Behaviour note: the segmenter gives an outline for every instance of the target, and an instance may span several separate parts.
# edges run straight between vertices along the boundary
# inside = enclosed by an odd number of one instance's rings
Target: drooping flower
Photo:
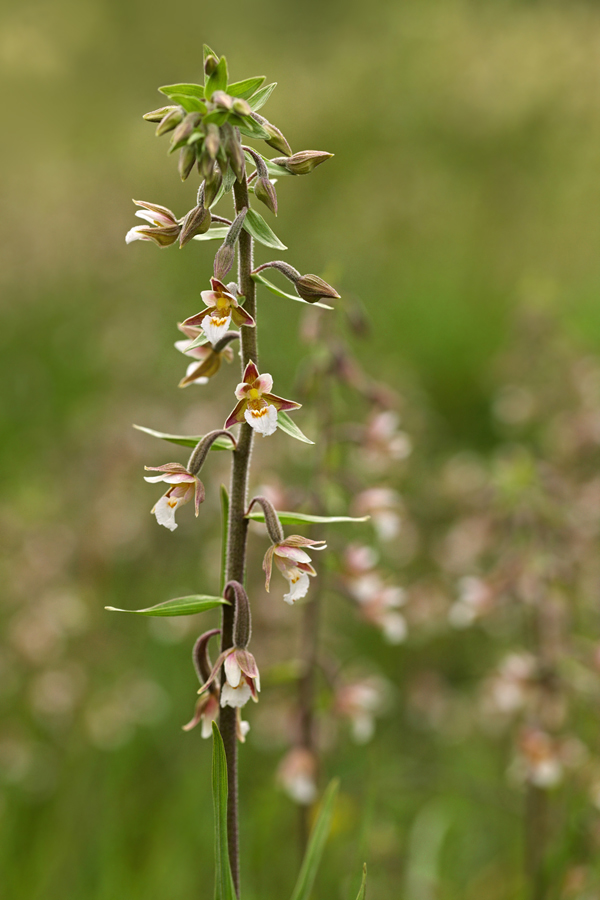
[[[198,476],[191,474],[181,463],[170,463],[157,467],[151,467],[145,466],[146,470],[159,471],[163,474],[156,476],[144,476],[145,480],[150,483],[165,482],[171,486],[155,505],[151,511],[156,517],[158,523],[173,531],[177,528],[175,514],[178,508],[190,501],[193,497],[195,501],[195,514],[198,515],[200,505],[203,501],[205,494],[204,487]]]
[[[324,550],[327,544],[323,541],[313,540],[297,535],[292,535],[281,541],[273,544],[268,548],[263,561],[263,568],[266,576],[265,587],[269,592],[273,560],[289,583],[289,592],[283,596],[286,603],[292,604],[306,595],[309,585],[309,576],[315,577],[317,573],[311,563],[311,558],[302,547],[311,547],[315,550]]]
[[[151,241],[155,243],[160,247],[166,247],[178,241],[182,225],[177,219],[172,211],[162,206],[134,200],[134,204],[144,208],[134,214],[150,224],[134,227],[128,231],[125,239],[128,244],[136,240]]]
[[[260,375],[254,362],[250,361],[246,367],[242,381],[236,388],[235,395],[239,402],[227,419],[224,427],[229,428],[239,422],[246,421],[252,428],[266,436],[274,433],[277,427],[277,410],[290,410],[300,408],[301,404],[281,398],[271,393],[273,382],[271,375],[267,373]]]
[[[184,731],[190,731],[201,722],[201,736],[206,739],[212,737],[212,722],[218,719],[220,709],[219,702],[219,688],[213,684],[213,689],[203,695],[198,699],[192,720],[182,727]]]
[[[315,801],[318,793],[316,780],[317,772],[317,761],[315,755],[306,748],[298,746],[291,749],[280,762],[277,772],[277,781],[290,798],[300,805],[309,806]]]
[[[206,309],[186,319],[183,325],[187,327],[200,326],[210,342],[214,344],[227,332],[232,320],[238,326],[255,326],[254,320],[246,310],[239,305],[236,295],[238,289],[234,282],[226,286],[214,276],[211,280],[211,291],[201,291],[202,300],[206,305]]]
[[[225,674],[225,680],[221,687],[220,702],[221,707],[243,707],[251,697],[257,703],[260,689],[260,674],[253,655],[246,649],[234,646],[221,653],[213,668],[209,678],[200,689],[199,694],[203,693],[209,689],[223,666]]]
[[[387,682],[377,676],[373,676],[342,685],[336,692],[334,709],[337,714],[348,719],[351,725],[353,741],[360,744],[367,743],[373,736],[375,728],[375,718],[381,715],[389,705],[390,697],[390,687]]]
[[[179,387],[185,387],[191,384],[206,384],[211,377],[216,374],[220,367],[223,358],[230,363],[233,359],[233,349],[229,346],[224,347],[222,351],[216,352],[210,343],[189,348],[203,332],[198,326],[190,326],[180,323],[178,327],[189,339],[175,342],[176,349],[188,356],[193,358],[194,362],[190,363],[187,369],[185,377],[179,382]]]

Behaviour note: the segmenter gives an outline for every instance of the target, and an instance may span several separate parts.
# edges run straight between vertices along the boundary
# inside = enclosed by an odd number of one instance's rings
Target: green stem
[[[237,446],[232,455],[226,573],[226,581],[236,580],[244,584],[248,521],[244,515],[247,507],[248,481],[252,450],[253,430],[245,421],[241,426]],[[236,893],[239,898],[239,850],[236,709],[224,706],[221,710],[219,723],[227,760],[228,782],[228,811],[227,816],[229,855]],[[251,275],[253,264],[253,245],[251,236],[242,229],[238,244],[238,276],[240,289],[245,298],[244,307],[256,322],[256,287]],[[242,373],[250,359],[258,365],[256,327],[241,326],[241,339]],[[235,609],[233,605],[222,609],[222,650],[227,649],[233,645],[233,625]],[[245,176],[242,182],[236,181],[234,185],[235,210],[236,214],[249,205],[247,180]]]

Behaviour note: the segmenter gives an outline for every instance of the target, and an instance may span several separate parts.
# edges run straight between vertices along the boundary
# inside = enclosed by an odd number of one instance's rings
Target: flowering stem
[[[234,581],[244,584],[248,520],[244,517],[247,506],[248,478],[252,451],[253,431],[249,424],[245,422],[241,424],[236,450],[232,453],[226,570],[226,582]],[[228,782],[228,807],[227,820],[230,863],[236,892],[239,897],[239,855],[236,708],[222,707],[219,723],[227,760]],[[251,277],[253,258],[252,237],[242,228],[238,243],[238,274],[239,288],[245,298],[244,307],[256,322],[256,297],[255,284]],[[240,326],[241,340],[242,373],[251,359],[258,365],[256,327]],[[222,607],[222,651],[233,646],[233,631],[235,608],[233,595],[231,606]],[[245,207],[249,207],[247,180],[245,174],[243,180],[234,184],[235,209],[236,215]]]

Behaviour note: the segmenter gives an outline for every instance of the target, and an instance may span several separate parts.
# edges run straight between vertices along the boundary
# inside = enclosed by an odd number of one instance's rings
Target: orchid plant
[[[240,895],[238,821],[237,752],[250,727],[241,714],[250,698],[257,703],[261,684],[258,665],[250,650],[251,607],[244,585],[247,565],[246,550],[249,518],[264,522],[270,543],[262,562],[269,591],[273,561],[290,586],[283,599],[291,604],[304,597],[317,574],[307,550],[325,550],[326,542],[284,532],[283,525],[353,521],[350,517],[315,516],[277,511],[265,496],[249,497],[250,462],[255,435],[272,438],[279,431],[301,442],[312,443],[288,415],[302,405],[273,393],[273,376],[259,369],[258,348],[257,285],[286,299],[332,309],[327,301],[340,300],[339,292],[317,275],[301,273],[280,259],[254,266],[254,242],[275,250],[287,249],[253,205],[258,200],[275,216],[279,210],[275,185],[281,177],[306,175],[333,156],[328,152],[308,150],[293,153],[282,131],[259,113],[276,87],[258,76],[230,83],[226,59],[204,46],[204,84],[176,84],[159,88],[170,104],[145,114],[144,119],[157,124],[156,136],[171,134],[169,153],[178,153],[179,176],[185,182],[196,168],[200,182],[194,206],[180,218],[165,206],[138,200],[136,216],[145,222],[127,232],[126,242],[149,241],[162,248],[216,240],[222,241],[215,255],[210,289],[201,291],[203,308],[177,325],[185,337],[174,346],[192,360],[179,386],[203,385],[219,373],[222,360],[233,362],[233,344],[238,341],[242,378],[235,391],[236,404],[221,426],[203,436],[189,437],[142,429],[160,438],[194,448],[186,466],[176,461],[146,468],[161,474],[146,476],[146,481],[169,486],[151,509],[159,524],[174,532],[178,509],[193,499],[197,517],[206,492],[199,475],[213,449],[231,451],[230,490],[221,489],[223,517],[223,565],[221,594],[201,594],[170,600],[136,613],[176,617],[221,608],[221,627],[201,634],[194,647],[193,660],[201,684],[195,712],[185,731],[200,725],[202,737],[213,735],[213,791],[215,808],[216,900],[232,900]],[[291,900],[308,900],[331,818],[336,786],[333,782],[325,793]],[[294,294],[282,290],[263,275],[271,267],[291,282]],[[283,155],[270,158],[243,141],[263,142]],[[217,215],[215,207],[228,197],[233,198],[233,216]],[[209,641],[220,634],[221,650],[213,666],[209,657]],[[237,281],[225,281],[238,257]],[[365,897],[366,875],[364,871],[358,899]]]

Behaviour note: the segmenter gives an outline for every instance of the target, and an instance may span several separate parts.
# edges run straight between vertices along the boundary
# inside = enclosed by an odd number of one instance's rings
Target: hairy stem
[[[245,422],[241,425],[237,446],[232,455],[226,572],[226,581],[237,581],[244,584],[248,520],[244,517],[247,506],[248,480],[252,450],[253,434],[252,428]],[[230,861],[235,888],[238,896],[240,879],[239,870],[238,791],[236,717],[236,709],[229,707],[222,707],[220,715],[220,730],[226,752],[228,777],[228,838]],[[256,322],[256,301],[255,284],[251,277],[253,262],[252,237],[243,229],[239,235],[238,250],[238,273],[239,287],[245,298],[244,307]],[[241,326],[241,344],[242,372],[251,359],[258,365],[256,327]],[[228,649],[233,643],[233,628],[235,609],[233,604],[222,611],[222,650]],[[247,181],[245,176],[242,182],[236,181],[234,185],[235,210],[236,214],[249,205]]]

